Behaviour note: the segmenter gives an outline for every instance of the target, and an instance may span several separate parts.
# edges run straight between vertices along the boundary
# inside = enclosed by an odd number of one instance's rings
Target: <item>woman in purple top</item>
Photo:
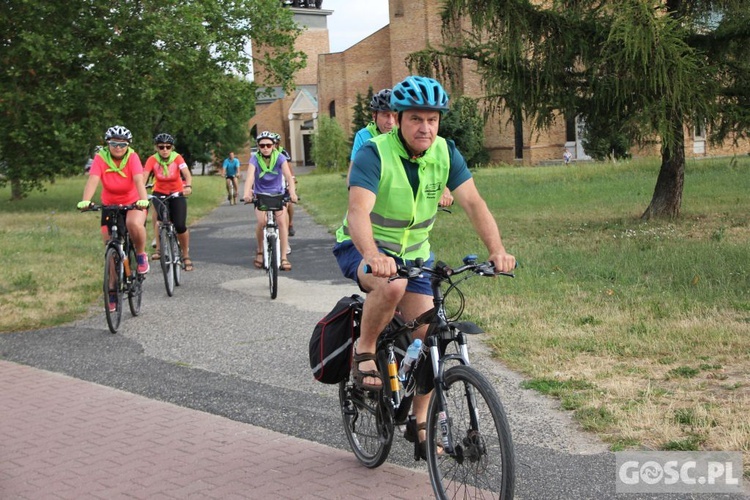
[[[297,201],[297,197],[291,171],[285,157],[274,146],[274,134],[268,131],[263,131],[256,138],[258,153],[250,157],[248,175],[244,191],[244,200],[250,200],[253,194],[284,194],[285,188],[283,180],[285,179],[290,199],[293,203]],[[263,267],[263,229],[265,225],[266,213],[256,208],[255,213],[257,221],[256,228],[257,251],[254,262],[255,267],[259,269]],[[279,228],[281,249],[288,249],[288,220],[286,208],[276,214]],[[286,271],[291,270],[291,264],[287,258],[281,258],[280,269]]]

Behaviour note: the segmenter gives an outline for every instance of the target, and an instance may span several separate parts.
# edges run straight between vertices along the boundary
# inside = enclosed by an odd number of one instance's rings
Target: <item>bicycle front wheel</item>
[[[513,498],[515,476],[514,453],[510,430],[504,410],[497,394],[487,379],[473,368],[461,365],[452,367],[445,372],[444,408],[441,407],[437,391],[433,391],[427,418],[427,456],[429,474],[436,498],[497,498],[508,500]],[[441,430],[441,411],[447,417],[444,421],[453,450],[451,454],[443,448],[443,434]]]
[[[117,247],[111,246],[106,249],[104,263],[104,273],[103,288],[105,313],[109,329],[111,333],[116,333],[121,321],[123,302],[123,289],[121,281],[121,267],[122,265]]]
[[[168,229],[164,226],[162,226],[159,231],[160,245],[160,260],[161,268],[163,273],[166,291],[169,297],[173,296],[174,288],[174,273],[173,268],[174,262],[173,260],[171,238]]]
[[[142,284],[143,278],[137,275],[137,264],[135,248],[131,246],[128,252],[128,258],[130,263],[130,276],[126,277],[127,283],[129,284],[128,291],[128,299],[130,311],[133,316],[138,316],[141,310],[142,296]]]
[[[266,250],[268,258],[267,263],[267,270],[269,281],[269,288],[271,299],[275,299],[277,297],[278,287],[278,278],[279,266],[277,246],[278,246],[278,240],[277,236],[272,234],[267,237],[267,248]]]
[[[394,432],[394,425],[389,409],[382,404],[380,394],[359,389],[347,380],[339,383],[339,396],[345,433],[355,456],[363,465],[369,468],[374,468],[382,465],[388,457],[392,444]]]

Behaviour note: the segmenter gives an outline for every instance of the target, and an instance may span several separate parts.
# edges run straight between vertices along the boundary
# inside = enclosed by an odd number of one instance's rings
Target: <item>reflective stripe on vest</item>
[[[429,233],[436,219],[438,202],[447,181],[450,167],[450,158],[446,141],[439,136],[424,155],[416,159],[408,160],[418,165],[419,185],[415,198],[402,161],[409,158],[395,131],[370,140],[376,144],[381,162],[381,176],[376,201],[370,216],[374,238],[377,246],[399,257],[410,260],[421,258],[428,259],[430,251]],[[346,217],[342,226],[337,232],[337,241],[341,242],[351,238]]]

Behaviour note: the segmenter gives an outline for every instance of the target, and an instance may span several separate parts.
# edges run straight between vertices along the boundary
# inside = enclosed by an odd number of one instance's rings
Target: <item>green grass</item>
[[[474,172],[476,183],[502,230],[505,247],[520,261],[516,279],[468,281],[464,289],[468,299],[466,315],[491,332],[485,338],[501,361],[530,377],[527,386],[560,399],[562,407],[571,410],[583,427],[597,433],[617,450],[636,445],[668,449],[704,448],[742,450],[750,463],[750,430],[746,417],[750,409],[750,393],[746,377],[750,367],[750,158],[688,161],[680,219],[643,221],[639,218],[651,200],[659,168],[657,160],[555,167],[482,169]],[[346,185],[340,175],[314,175],[300,179],[306,209],[331,230],[339,225],[346,206]],[[430,241],[439,259],[456,263],[467,253],[487,254],[460,207],[451,215],[440,213]],[[699,421],[713,423],[696,432],[668,415],[696,405],[707,408]]]
[[[642,222],[640,216],[650,202],[659,168],[657,161],[637,161],[615,164],[579,164],[569,167],[497,168],[475,171],[475,181],[502,230],[505,246],[520,260],[516,279],[471,280],[462,288],[468,300],[465,318],[479,322],[488,333],[483,337],[499,360],[527,377],[529,387],[559,399],[562,407],[572,411],[582,427],[598,434],[616,450],[629,448],[742,450],[750,472],[750,383],[750,267],[750,158],[688,161],[680,219]],[[82,316],[100,296],[101,245],[97,215],[76,213],[85,178],[64,179],[20,202],[8,202],[9,189],[0,190],[0,258],[7,268],[0,276],[0,331],[29,329],[57,324]],[[348,203],[344,177],[339,173],[299,176],[299,190],[306,210],[332,231],[340,224]],[[451,214],[440,213],[430,241],[439,258],[453,264],[469,253],[487,254],[460,207]],[[213,209],[225,196],[221,177],[196,177],[190,203],[190,222]]]

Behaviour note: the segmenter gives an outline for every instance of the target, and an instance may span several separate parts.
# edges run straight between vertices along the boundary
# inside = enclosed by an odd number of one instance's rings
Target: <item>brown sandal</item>
[[[428,430],[426,422],[417,423],[413,417],[410,417],[406,424],[406,428],[403,437],[408,441],[414,443],[414,459],[416,460],[420,459],[427,461],[426,450],[426,439],[419,442],[419,432]],[[438,455],[443,455],[443,447],[438,444]]]
[[[194,270],[194,266],[192,262],[192,258],[187,257],[183,259],[184,268],[186,272],[190,272]]]
[[[263,253],[259,251],[256,255],[254,262],[254,266],[258,269],[262,269],[263,267]]]
[[[285,271],[290,271],[292,268],[291,263],[286,259],[282,259],[280,263],[280,270]]]
[[[154,261],[160,260],[160,252],[157,251],[151,255],[151,260]]]
[[[375,353],[363,353],[359,354],[354,351],[353,355],[351,371],[351,377],[354,383],[358,388],[369,391],[378,391],[382,390],[383,385],[383,380],[381,375],[377,370],[363,371],[359,370],[360,363],[367,361],[373,361],[377,364],[377,359]],[[380,383],[379,385],[365,384],[363,380],[367,377],[370,377],[378,379]]]

